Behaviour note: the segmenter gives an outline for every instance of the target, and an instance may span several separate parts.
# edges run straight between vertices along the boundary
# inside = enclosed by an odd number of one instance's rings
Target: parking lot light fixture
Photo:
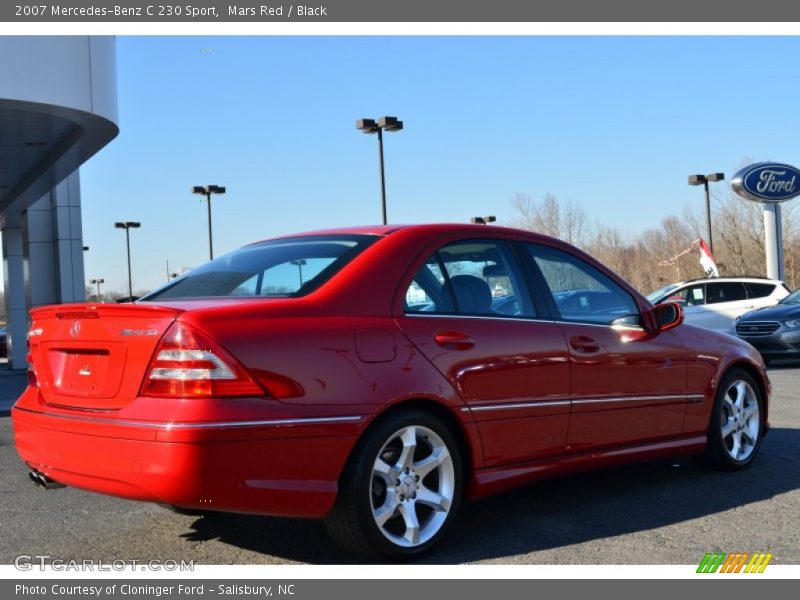
[[[308,263],[305,259],[290,260],[290,264],[294,265],[298,267],[300,287],[302,287],[304,283],[303,278],[302,267]]]
[[[403,121],[398,120],[397,117],[385,116],[377,120],[364,118],[356,121],[356,127],[365,134],[377,134],[379,151],[379,159],[381,190],[382,222],[385,226],[387,223],[387,210],[386,201],[385,170],[383,144],[383,131],[394,132],[401,131],[404,127]]]
[[[487,225],[490,223],[496,222],[496,216],[492,215],[480,217],[472,217],[470,220],[471,223],[476,224],[480,224]]]
[[[709,182],[716,182],[724,180],[724,173],[717,172],[705,175],[699,174],[690,175],[688,178],[689,185],[695,186],[704,185],[706,204],[706,213],[708,244],[713,255],[713,240],[711,222],[711,212],[710,201]]]
[[[93,285],[96,285],[97,293],[97,302],[102,302],[101,298],[100,285],[105,282],[103,278],[96,278],[94,279],[90,279],[89,283]]]
[[[210,255],[210,260],[213,260],[212,220],[211,213],[211,198],[212,194],[216,194],[221,195],[226,193],[226,187],[222,186],[210,184],[206,186],[192,186],[192,193],[205,196],[207,200],[208,220],[209,257]]]
[[[127,262],[128,268],[128,279],[129,301],[133,300],[132,287],[131,262],[130,241],[129,232],[131,228],[140,228],[142,223],[138,222],[127,221],[125,222],[115,222],[114,226],[117,228],[124,229],[126,233]]]

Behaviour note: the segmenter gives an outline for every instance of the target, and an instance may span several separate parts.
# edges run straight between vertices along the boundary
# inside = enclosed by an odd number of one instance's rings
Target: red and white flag
[[[716,264],[710,249],[704,240],[700,239],[699,241],[700,259],[700,264],[708,277],[719,277],[719,272]]]

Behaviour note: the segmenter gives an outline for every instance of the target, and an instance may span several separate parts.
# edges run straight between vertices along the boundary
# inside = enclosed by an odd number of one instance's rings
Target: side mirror
[[[683,322],[683,310],[679,303],[671,302],[664,302],[654,307],[651,313],[657,332],[663,332],[675,328]]]

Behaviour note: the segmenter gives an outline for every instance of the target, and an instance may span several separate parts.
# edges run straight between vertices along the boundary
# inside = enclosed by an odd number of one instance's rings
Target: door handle
[[[589,353],[600,351],[600,344],[594,339],[587,336],[574,336],[570,338],[569,343],[570,347],[575,351]]]
[[[441,347],[454,350],[467,350],[473,348],[475,344],[474,340],[464,333],[456,331],[437,331],[434,336],[434,341]]]

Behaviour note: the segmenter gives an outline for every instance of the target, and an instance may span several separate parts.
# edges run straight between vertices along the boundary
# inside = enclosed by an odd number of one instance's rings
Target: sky
[[[379,223],[381,217],[377,138],[359,133],[354,122],[361,117],[396,116],[404,121],[404,131],[385,135],[388,212],[390,223],[464,222],[477,215],[496,215],[501,223],[513,217],[509,199],[518,192],[541,198],[548,194],[580,204],[591,218],[631,234],[658,225],[664,216],[703,206],[702,189],[687,186],[688,174],[724,171],[728,179],[747,159],[799,163],[794,130],[800,114],[800,85],[790,61],[800,53],[800,37],[186,37],[117,37],[120,135],[80,169],[87,279],[104,277],[106,291],[127,289],[124,231],[113,229],[114,221],[141,221],[142,228],[131,232],[134,290],[152,288],[166,281],[167,260],[171,269],[201,265],[208,257],[206,206],[190,189],[193,185],[226,185],[228,194],[212,200],[215,255],[273,235],[339,226]]]

